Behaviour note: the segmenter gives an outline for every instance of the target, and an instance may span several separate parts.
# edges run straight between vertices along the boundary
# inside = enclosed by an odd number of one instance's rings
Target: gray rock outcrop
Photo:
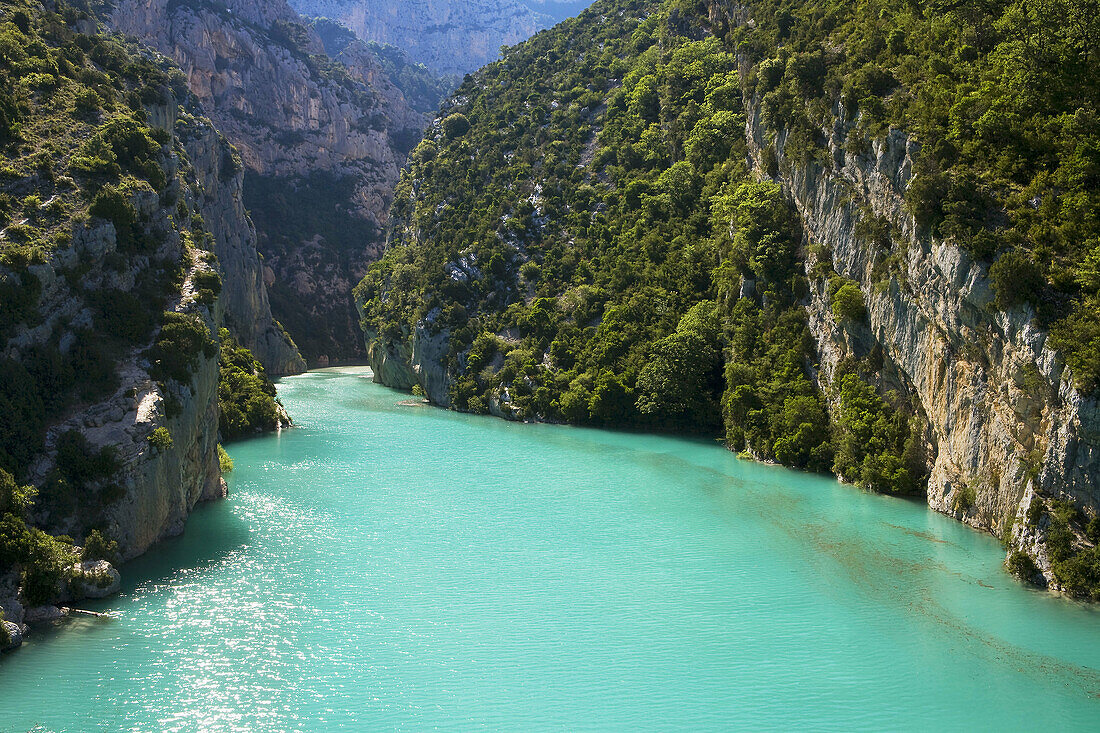
[[[93,560],[79,563],[74,566],[73,592],[74,598],[104,598],[119,592],[121,583],[120,573],[107,560]]]
[[[0,652],[7,651],[17,648],[23,643],[23,626],[6,620],[0,622],[7,637],[6,643],[0,643]]]
[[[68,616],[67,611],[60,607],[52,605],[34,606],[25,610],[25,623],[38,625],[43,624],[50,624],[59,622]]]

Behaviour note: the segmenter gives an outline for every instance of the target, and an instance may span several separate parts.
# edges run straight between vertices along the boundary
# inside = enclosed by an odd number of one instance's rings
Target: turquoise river
[[[1100,609],[1024,588],[1002,571],[1000,543],[913,502],[875,496],[821,477],[746,462],[707,441],[507,422],[428,408],[370,382],[361,368],[315,372],[282,380],[279,392],[299,427],[231,446],[230,499],[198,508],[183,534],[126,567],[122,596],[89,606],[112,613],[111,620],[80,620],[35,636],[0,663],[0,731],[667,730],[1100,730]]]

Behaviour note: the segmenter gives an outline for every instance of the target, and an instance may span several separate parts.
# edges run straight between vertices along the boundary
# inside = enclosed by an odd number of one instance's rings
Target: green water
[[[110,621],[76,621],[53,633],[39,634],[0,663],[0,730],[132,731],[760,729],[1085,730],[1100,727],[1100,610],[1025,589],[1002,572],[999,543],[914,503],[870,495],[823,478],[744,462],[714,445],[662,437],[518,424],[399,404],[407,398],[345,371],[327,371],[282,380],[280,392],[300,428],[232,446],[231,498],[198,509],[182,536],[127,567],[123,595],[95,607],[114,613]]]

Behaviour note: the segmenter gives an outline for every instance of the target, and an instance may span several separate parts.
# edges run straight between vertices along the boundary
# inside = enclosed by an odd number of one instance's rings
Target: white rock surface
[[[78,563],[74,568],[74,595],[78,598],[103,598],[113,595],[119,591],[121,577],[119,572],[107,560],[97,560]]]
[[[25,616],[25,623],[30,624],[42,624],[59,622],[67,616],[67,611],[57,606],[51,605],[43,605],[26,609]]]

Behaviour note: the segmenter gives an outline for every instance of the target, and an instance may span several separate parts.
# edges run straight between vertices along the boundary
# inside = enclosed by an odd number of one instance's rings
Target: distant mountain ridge
[[[416,61],[443,75],[460,75],[473,71],[498,58],[500,47],[514,45],[586,7],[591,2],[560,2],[556,0],[405,0],[401,2],[381,2],[377,0],[293,0],[292,6],[305,16],[330,18],[344,24],[364,40],[395,46],[404,50]]]

